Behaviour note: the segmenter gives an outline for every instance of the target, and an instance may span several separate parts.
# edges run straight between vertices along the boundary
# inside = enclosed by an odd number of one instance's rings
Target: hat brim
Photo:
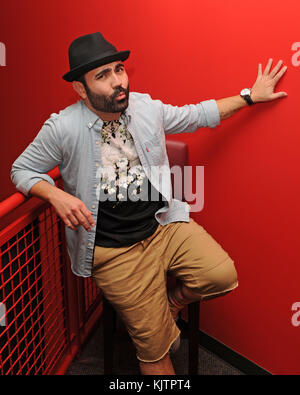
[[[118,60],[124,61],[129,58],[130,52],[131,51],[122,51],[103,57],[98,57],[90,61],[71,70],[65,74],[64,74],[62,78],[67,81],[70,82],[74,81],[82,75],[93,69],[101,66]]]

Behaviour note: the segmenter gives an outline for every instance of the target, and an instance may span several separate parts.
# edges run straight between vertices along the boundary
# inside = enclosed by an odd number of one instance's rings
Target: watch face
[[[250,91],[251,92],[249,88],[246,88],[241,91],[241,95],[250,95]]]

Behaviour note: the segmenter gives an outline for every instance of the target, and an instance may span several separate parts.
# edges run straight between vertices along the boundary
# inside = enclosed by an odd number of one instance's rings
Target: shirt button
[[[94,187],[97,188],[98,184],[94,184]]]
[[[94,205],[92,205],[92,207],[94,210],[96,206]]]
[[[90,241],[88,244],[88,247],[91,247],[92,245],[92,243]]]
[[[99,141],[96,141],[95,144],[98,145],[99,143]]]
[[[91,127],[92,127],[92,123],[89,123],[88,126]]]

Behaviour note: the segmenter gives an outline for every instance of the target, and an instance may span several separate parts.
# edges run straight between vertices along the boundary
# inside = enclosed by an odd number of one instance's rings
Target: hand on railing
[[[38,197],[44,200],[49,202],[54,208],[57,214],[62,220],[66,226],[73,230],[77,230],[77,226],[82,225],[89,232],[95,225],[94,220],[91,212],[80,199],[68,193],[44,180],[42,180],[33,185],[33,186],[30,190],[30,195]]]
[[[62,220],[66,226],[73,230],[77,230],[77,227],[81,225],[89,232],[95,224],[91,211],[86,208],[85,204],[81,200],[66,192],[58,188],[57,189],[56,193],[53,194],[49,200],[50,203],[54,208],[57,214]]]

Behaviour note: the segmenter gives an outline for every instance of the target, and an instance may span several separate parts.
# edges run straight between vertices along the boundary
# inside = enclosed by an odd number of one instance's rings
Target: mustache
[[[127,96],[129,88],[126,89],[122,87],[117,87],[115,90],[115,91],[111,97],[111,99],[112,99],[116,98],[119,94],[124,93],[125,93],[126,97]]]

